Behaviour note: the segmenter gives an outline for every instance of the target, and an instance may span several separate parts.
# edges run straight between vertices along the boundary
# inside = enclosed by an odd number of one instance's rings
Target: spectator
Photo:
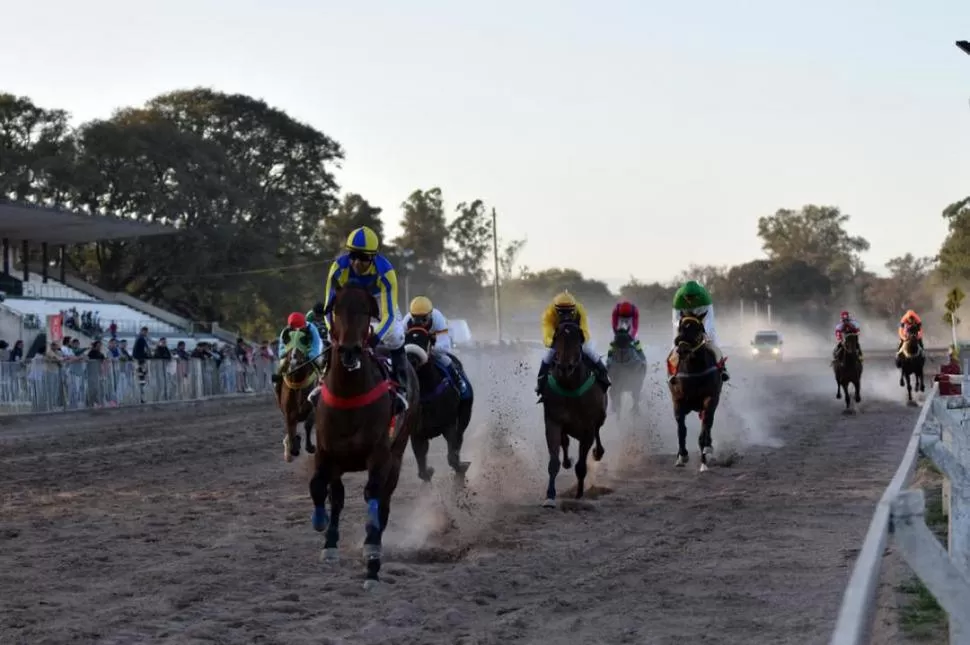
[[[139,362],[140,366],[142,364],[151,357],[151,351],[148,340],[148,327],[142,327],[138,336],[135,341],[132,353],[134,360]]]
[[[7,362],[9,361],[10,353],[9,344],[4,340],[0,340],[0,361]]]
[[[71,341],[70,350],[72,352],[73,356],[79,358],[84,356],[85,350],[81,347],[79,338],[74,337]]]
[[[92,343],[90,350],[87,353],[87,358],[90,360],[105,360],[106,357],[102,351],[102,342],[99,340],[97,340]]]
[[[120,359],[124,361],[130,361],[134,359],[128,349],[127,341],[126,339],[122,339],[119,344],[119,349]]]
[[[65,358],[62,346],[56,341],[52,341],[49,346],[45,356],[45,358],[55,363],[61,363]]]
[[[154,358],[168,360],[172,359],[172,354],[170,349],[167,345],[167,339],[164,337],[159,338],[157,346],[154,353]]]
[[[108,342],[108,356],[113,359],[121,359],[121,351],[118,345],[118,342],[116,338],[112,337]]]
[[[13,362],[18,362],[23,360],[24,356],[23,341],[18,339],[15,343],[11,351],[10,350],[9,360]]]
[[[112,320],[109,326],[109,334],[112,339],[116,339],[118,327],[115,320]]]
[[[185,341],[179,341],[177,345],[174,353],[176,358],[185,361],[189,360],[191,357],[186,350],[186,345]]]

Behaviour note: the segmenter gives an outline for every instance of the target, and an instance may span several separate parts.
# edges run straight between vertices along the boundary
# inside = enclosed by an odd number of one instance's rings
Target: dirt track
[[[0,424],[0,639],[5,643],[444,643],[826,643],[846,579],[875,502],[895,468],[916,417],[894,389],[880,400],[866,384],[893,378],[872,365],[865,377],[861,413],[844,417],[825,365],[737,367],[714,428],[718,457],[736,453],[733,465],[697,473],[696,420],[690,426],[691,463],[685,470],[672,467],[674,427],[665,393],[653,378],[650,414],[633,430],[607,425],[605,461],[591,473],[598,499],[552,511],[539,508],[546,478],[540,410],[530,404],[532,376],[504,366],[477,378],[477,411],[465,456],[474,462],[466,491],[456,492],[446,472],[440,441],[431,448],[436,480],[430,488],[420,486],[409,450],[385,539],[384,586],[374,593],[363,592],[360,548],[363,532],[362,476],[349,477],[341,563],[327,566],[316,560],[323,540],[309,528],[306,457],[290,465],[283,463],[279,417],[268,399],[209,403],[189,409],[115,410],[81,416],[52,416]],[[559,477],[560,495],[575,482],[571,470]]]

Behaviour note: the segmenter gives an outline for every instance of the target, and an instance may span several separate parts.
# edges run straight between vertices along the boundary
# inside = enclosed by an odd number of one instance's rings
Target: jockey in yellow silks
[[[555,333],[559,325],[564,322],[574,322],[579,325],[584,337],[583,352],[590,362],[596,374],[597,380],[606,392],[611,384],[606,364],[593,347],[588,322],[588,316],[583,306],[567,291],[563,291],[555,297],[542,316],[542,327],[543,343],[548,350],[542,360],[537,379],[536,393],[540,394],[542,386],[554,360],[555,352],[552,348]]]
[[[404,347],[405,333],[402,316],[398,304],[398,286],[396,272],[387,258],[379,254],[380,240],[373,230],[365,226],[353,230],[346,239],[345,251],[335,259],[330,268],[325,285],[324,309],[328,312],[338,285],[356,284],[365,287],[376,299],[381,313],[373,335],[373,345],[382,344],[388,348],[398,384],[397,413],[407,405],[407,365]],[[328,326],[332,329],[332,314],[328,314]]]
[[[899,344],[896,357],[896,366],[901,368],[903,345],[906,339],[909,326],[915,326],[917,331],[917,337],[920,350],[924,350],[923,340],[922,320],[914,310],[910,309],[903,316],[900,320],[898,328]]]

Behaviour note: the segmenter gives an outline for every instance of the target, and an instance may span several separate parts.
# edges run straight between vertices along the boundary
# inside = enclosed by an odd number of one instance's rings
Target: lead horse
[[[675,466],[682,467],[689,462],[689,454],[686,447],[686,416],[692,412],[697,412],[701,422],[699,438],[700,458],[700,471],[705,472],[713,462],[712,428],[723,385],[721,370],[714,353],[707,344],[703,320],[704,315],[682,317],[679,322],[677,335],[674,340],[677,359],[676,370],[671,376],[669,383],[675,419],[677,424],[678,450]]]
[[[901,348],[899,385],[907,388],[908,403],[914,403],[912,394],[913,388],[911,377],[915,375],[916,387],[917,392],[925,392],[924,374],[925,356],[919,343],[918,336],[918,326],[909,324],[906,329],[906,337]]]
[[[277,404],[283,415],[286,433],[283,441],[284,449],[284,460],[290,462],[300,455],[300,440],[297,434],[297,424],[303,423],[305,436],[305,448],[308,454],[314,453],[315,449],[312,439],[314,421],[313,406],[307,398],[316,384],[317,370],[308,356],[310,344],[310,337],[303,329],[293,330],[287,328],[282,335],[285,351],[280,369],[281,379],[276,385],[275,390]]]
[[[583,498],[588,455],[594,443],[593,455],[594,461],[600,461],[605,453],[600,436],[600,430],[606,419],[606,392],[597,384],[595,374],[588,365],[582,348],[585,341],[582,329],[575,322],[565,322],[558,326],[553,338],[554,360],[542,389],[546,441],[549,456],[546,498],[542,506],[555,508],[556,492],[555,481],[561,467],[568,469],[572,465],[568,452],[570,436],[579,442],[578,456],[575,466],[577,480],[576,499]],[[563,455],[561,463],[559,457],[560,448]]]
[[[863,369],[858,339],[858,333],[850,332],[844,334],[840,352],[833,362],[833,366],[837,388],[836,398],[841,399],[844,391],[845,399],[845,413],[849,414],[853,412],[852,404],[850,400],[849,388],[850,384],[854,386],[854,400],[856,404],[861,402],[860,386]]]
[[[332,320],[332,341],[328,369],[321,386],[321,397],[316,409],[317,451],[315,457],[315,469],[309,487],[314,506],[312,524],[315,531],[326,531],[323,557],[329,560],[337,559],[340,516],[344,506],[345,491],[341,478],[344,473],[367,471],[367,480],[364,490],[364,499],[367,506],[364,549],[366,564],[365,590],[378,584],[382,552],[382,536],[389,519],[391,499],[398,483],[403,457],[412,429],[419,393],[417,379],[412,368],[408,364],[407,409],[397,417],[393,415],[396,384],[391,381],[385,357],[377,355],[370,349],[371,319],[380,317],[377,302],[368,291],[356,285],[349,285],[338,289],[331,302]],[[330,516],[326,508],[328,488],[331,502]]]
[[[611,410],[618,420],[620,419],[624,393],[629,394],[632,400],[632,412],[634,416],[639,416],[642,411],[640,406],[642,390],[646,374],[646,363],[640,357],[634,346],[632,337],[624,330],[620,329],[615,334],[611,350],[608,357],[607,364],[613,386],[613,394],[610,398]]]
[[[468,396],[463,399],[460,394],[459,387],[436,361],[432,353],[432,335],[423,327],[413,327],[407,330],[405,349],[417,375],[421,394],[419,406],[415,413],[417,419],[411,435],[411,446],[417,462],[419,479],[430,483],[435,470],[426,464],[431,439],[441,436],[446,440],[448,452],[447,457],[449,465],[458,476],[464,476],[471,463],[461,460],[460,455],[464,434],[470,422],[473,405],[473,395],[469,388]],[[455,363],[459,374],[465,373],[456,357],[449,356]]]

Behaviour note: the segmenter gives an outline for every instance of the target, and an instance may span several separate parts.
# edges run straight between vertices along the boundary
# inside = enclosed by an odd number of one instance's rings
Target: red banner
[[[63,339],[63,314],[60,314],[47,315],[48,339],[49,342],[61,342]]]

